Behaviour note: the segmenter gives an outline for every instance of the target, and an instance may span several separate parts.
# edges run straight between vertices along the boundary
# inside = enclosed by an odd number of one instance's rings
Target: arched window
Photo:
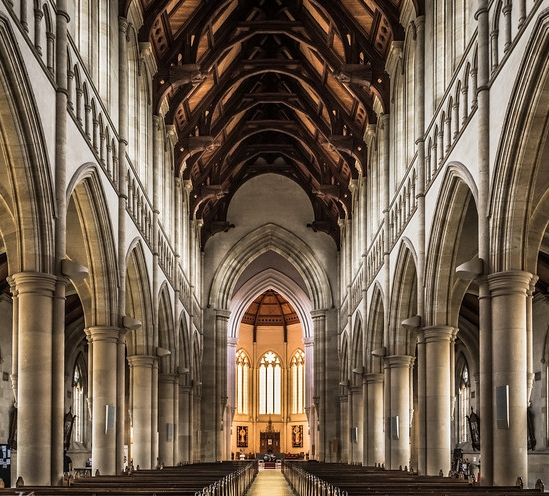
[[[291,360],[292,402],[292,414],[300,414],[304,413],[304,389],[305,367],[305,354],[303,350],[298,349]]]
[[[83,444],[85,441],[85,435],[84,430],[86,414],[86,410],[85,406],[86,400],[85,384],[81,361],[79,358],[75,364],[73,373],[72,392],[73,403],[72,410],[75,416],[73,427],[73,442]]]
[[[236,358],[236,392],[237,402],[236,408],[238,414],[248,414],[249,394],[249,379],[250,363],[249,358],[245,351],[241,349],[242,350],[237,351]]]
[[[464,363],[460,376],[459,391],[459,442],[462,443],[469,441],[469,437],[467,421],[467,416],[470,412],[470,381],[468,367],[466,363]]]
[[[259,414],[281,414],[281,365],[279,357],[270,350],[261,357],[259,369]]]

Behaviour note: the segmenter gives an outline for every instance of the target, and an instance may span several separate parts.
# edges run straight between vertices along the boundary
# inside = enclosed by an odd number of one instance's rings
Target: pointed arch
[[[150,281],[144,252],[141,240],[136,240],[130,247],[127,258],[126,264],[127,268],[126,283],[126,314],[140,321],[142,325],[138,329],[130,331],[127,336],[128,355],[136,355],[140,354],[149,355],[153,355],[153,316],[150,310],[153,308],[150,287]]]
[[[364,365],[364,331],[362,323],[362,319],[360,315],[358,315],[355,321],[353,328],[350,364],[351,373],[350,375],[351,385],[362,385],[362,374],[353,373],[352,371],[356,369],[362,369]]]
[[[55,202],[43,130],[41,126],[36,103],[17,42],[8,21],[0,16],[0,105],[0,151],[0,182],[1,186],[0,217],[0,224],[12,274],[23,271],[54,272],[53,262]]]
[[[409,317],[418,314],[417,298],[418,294],[417,281],[417,255],[411,241],[407,238],[403,238],[399,251],[395,268],[395,274],[393,282],[392,298],[391,303],[390,326],[391,334],[387,342],[391,354],[415,355],[415,342],[413,342],[412,337],[402,326],[402,321]]]
[[[324,269],[309,246],[292,233],[279,226],[269,223],[253,231],[243,238],[228,252],[215,275],[208,296],[208,303],[216,309],[229,309],[229,302],[239,277],[248,265],[262,254],[270,250],[279,254],[291,262],[304,280],[308,293],[313,305],[313,310],[322,310],[332,306],[333,300],[331,285]]]
[[[478,255],[478,215],[476,207],[477,189],[473,179],[462,164],[452,162],[446,170],[440,190],[427,251],[425,283],[426,287],[425,296],[426,306],[423,317],[425,325],[446,324],[457,327],[460,307],[469,282],[458,279],[455,275],[455,268],[460,264]]]
[[[192,340],[186,320],[186,315],[183,311],[178,319],[177,347],[175,351],[176,355],[176,363],[177,371],[180,375],[180,383],[187,386],[190,385],[190,381],[192,376]]]
[[[174,331],[172,305],[166,281],[159,290],[159,296],[158,300],[159,304],[158,309],[158,345],[161,347],[170,351],[170,355],[162,357],[159,362],[159,372],[164,373],[176,373],[177,362],[175,353],[176,345]]]
[[[85,281],[74,283],[82,303],[86,326],[105,325],[118,326],[118,272],[115,243],[110,215],[107,208],[108,204],[96,164],[87,163],[82,165],[71,178],[67,188],[67,244],[66,251],[69,258],[87,266],[90,274]]]
[[[496,167],[490,201],[490,209],[493,220],[493,228],[490,241],[493,255],[491,262],[491,268],[493,272],[515,269],[535,273],[539,247],[547,225],[548,197],[539,198],[535,187],[545,188],[546,180],[543,174],[543,147],[547,145],[547,115],[549,107],[549,60],[546,55],[549,50],[549,11],[545,10],[538,18],[530,39],[524,51],[524,60],[517,73],[517,79],[509,101],[512,102],[505,117],[505,124],[495,158]],[[531,228],[524,228],[529,222]],[[532,210],[535,214],[530,217]]]
[[[284,296],[290,303],[295,310],[299,318],[303,331],[303,338],[313,337],[313,328],[311,314],[311,303],[309,298],[297,283],[284,274],[273,269],[268,269],[256,275],[246,282],[235,294],[231,299],[231,313],[228,324],[229,336],[237,338],[238,334],[239,325],[247,308],[258,296],[269,289],[273,289]]]
[[[370,306],[368,328],[368,342],[366,346],[366,364],[368,372],[374,372],[378,373],[382,371],[383,364],[382,357],[373,355],[372,352],[385,346],[384,334],[385,324],[385,314],[383,290],[380,284],[376,281],[374,288]]]

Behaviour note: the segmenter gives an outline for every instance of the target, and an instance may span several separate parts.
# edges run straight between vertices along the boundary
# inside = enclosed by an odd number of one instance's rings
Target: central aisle
[[[247,491],[246,496],[263,496],[267,495],[272,496],[294,496],[292,489],[286,481],[281,471],[276,469],[272,470],[260,470],[249,490]]]

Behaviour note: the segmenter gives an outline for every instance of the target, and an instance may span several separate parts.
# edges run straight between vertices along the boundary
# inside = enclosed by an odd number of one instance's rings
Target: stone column
[[[384,416],[384,404],[383,395],[384,375],[381,373],[368,373],[365,377],[367,388],[367,422],[366,426],[367,431],[366,460],[366,465],[371,466],[378,464],[385,464],[385,433],[383,428]]]
[[[451,389],[453,369],[451,368],[452,348],[454,344],[455,329],[448,326],[435,326],[420,329],[421,340],[425,343],[425,362],[418,365],[425,368],[425,446],[426,475],[438,475],[441,469],[444,474],[448,474],[451,466]]]
[[[400,469],[408,466],[410,459],[410,371],[415,358],[407,355],[393,355],[385,358],[385,391],[387,399],[388,409],[386,413],[386,461],[389,469]]]
[[[151,409],[152,397],[153,368],[157,359],[156,357],[145,355],[134,355],[127,358],[130,366],[130,383],[132,398],[132,404],[131,404],[133,423],[133,445],[131,451],[131,455],[135,467],[139,466],[142,469],[149,469],[153,467],[151,439],[152,441],[152,413]]]
[[[316,425],[317,427],[316,411],[314,407],[314,354],[314,339],[310,337],[303,338],[305,356],[305,410],[309,426],[308,432],[309,440],[309,454],[310,458],[314,458],[313,451],[313,445],[316,451]]]
[[[49,274],[30,272],[23,272],[12,276],[12,287],[17,295],[18,305],[14,306],[14,311],[18,311],[13,320],[18,326],[18,401],[17,438],[18,442],[17,459],[17,477],[22,476],[26,485],[51,485],[52,449],[52,367],[57,351],[53,349],[53,301],[57,278]]]
[[[127,250],[126,233],[128,194],[126,153],[129,133],[129,111],[128,54],[128,20],[119,16],[118,21],[118,131],[118,171],[113,170],[114,179],[118,184],[119,193],[118,198],[118,230],[117,234],[118,246],[117,254],[118,272],[118,312],[121,317],[126,315],[126,258]],[[130,406],[125,404],[125,388],[126,356],[125,337],[122,333],[119,342],[119,352],[118,356],[119,406],[116,413],[117,431],[117,463],[116,472],[120,473],[125,464],[124,459],[125,428],[126,414]],[[122,332],[126,332],[125,328]]]
[[[350,458],[349,459],[350,462],[363,462],[363,458],[364,448],[362,438],[362,432],[364,429],[364,409],[362,375],[360,376],[361,381],[359,385],[351,387],[349,396],[350,402],[350,420],[349,425],[353,432],[351,436],[351,431],[347,431],[347,437],[349,441],[350,450],[349,451]]]
[[[472,104],[477,106],[477,123],[478,203],[477,201],[478,219],[479,258],[484,262],[484,274],[491,273],[490,262],[492,256],[490,220],[490,203],[491,199],[490,186],[491,173],[490,164],[490,40],[489,0],[478,0],[475,18],[478,24],[478,58],[477,69],[471,70],[472,84]],[[479,353],[480,387],[479,409],[482,455],[481,484],[493,485],[494,458],[491,421],[493,417],[492,407],[494,390],[491,383],[493,375],[491,368],[492,342],[491,303],[487,280],[483,276],[479,280]]]
[[[339,415],[338,408],[334,407],[338,402],[337,389],[338,374],[332,368],[338,364],[334,358],[332,348],[328,348],[327,323],[327,316],[325,310],[316,310],[311,312],[314,329],[314,398],[319,424],[318,443],[316,447],[317,459],[322,462],[339,462],[340,441],[337,427],[339,423]]]
[[[159,398],[158,405],[158,457],[160,462],[168,466],[175,465],[177,462],[174,457],[175,452],[176,438],[175,407],[176,390],[179,387],[176,374],[168,374],[164,373],[159,375],[159,380],[158,393]]]
[[[97,469],[103,475],[116,473],[117,465],[117,432],[116,411],[123,406],[117,403],[118,396],[117,392],[118,376],[118,348],[120,332],[118,328],[106,326],[94,326],[85,330],[91,349],[91,361],[89,362],[92,400],[92,469],[94,473]]]
[[[66,257],[67,233],[67,222],[66,218],[67,206],[67,124],[68,114],[67,110],[68,98],[68,31],[67,27],[69,20],[67,0],[61,0],[56,3],[55,62],[56,92],[55,139],[55,192],[57,212],[55,220],[55,257],[58,270],[62,259]],[[56,355],[53,365],[52,396],[53,400],[52,423],[52,456],[51,479],[52,484],[59,484],[62,480],[63,472],[64,431],[63,426],[65,402],[65,299],[65,288],[66,280],[58,279],[54,309],[53,336],[53,349]],[[47,66],[53,69],[53,51],[51,47],[53,41],[48,34]]]
[[[528,471],[527,448],[527,325],[527,306],[532,274],[520,271],[509,271],[489,275],[488,279],[492,300],[492,364],[494,395],[493,406],[493,435],[494,485],[514,485],[518,476],[527,481]],[[481,449],[483,440],[481,431]]]
[[[179,436],[178,458],[177,462],[190,463],[193,461],[192,450],[192,414],[193,410],[192,393],[192,387],[187,385],[181,385],[180,390],[179,415],[179,423],[178,432]]]

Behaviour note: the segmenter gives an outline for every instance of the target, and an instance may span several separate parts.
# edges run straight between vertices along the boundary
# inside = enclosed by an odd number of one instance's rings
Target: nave
[[[260,470],[250,488],[246,493],[246,496],[262,496],[266,495],[273,496],[294,496],[292,489],[284,477],[283,473],[279,470],[275,469],[273,470]]]

